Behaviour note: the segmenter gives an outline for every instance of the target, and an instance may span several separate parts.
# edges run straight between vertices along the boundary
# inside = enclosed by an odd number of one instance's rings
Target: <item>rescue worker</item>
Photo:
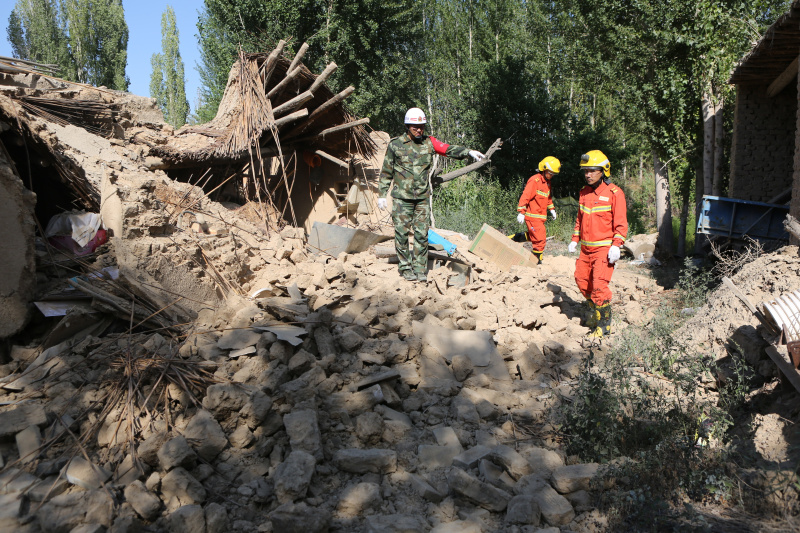
[[[580,166],[583,170],[587,186],[580,191],[579,208],[572,239],[567,251],[574,253],[580,243],[580,254],[576,262],[575,279],[579,289],[584,296],[589,310],[587,325],[592,331],[589,336],[602,337],[611,333],[611,305],[612,293],[608,285],[614,270],[614,265],[620,257],[620,248],[627,236],[628,227],[625,196],[621,189],[610,182],[610,161],[600,150],[593,150],[581,156]]]
[[[553,176],[560,172],[561,162],[553,156],[546,156],[538,165],[539,172],[529,178],[518,203],[518,213],[517,220],[520,224],[525,223],[528,231],[528,239],[531,243],[533,255],[538,259],[538,264],[541,264],[546,243],[546,233],[545,224],[548,210],[555,221],[557,216],[552,199],[552,195],[550,182]]]
[[[430,207],[429,200],[432,192],[429,177],[435,153],[457,159],[472,158],[479,161],[485,158],[481,152],[461,146],[446,144],[424,133],[427,121],[424,112],[418,108],[409,108],[405,115],[406,133],[391,140],[388,145],[379,180],[379,193],[378,206],[382,211],[387,208],[386,195],[393,181],[392,198],[392,218],[395,231],[395,243],[399,264],[399,272],[407,280],[427,281],[428,243],[428,233],[430,222]],[[409,235],[413,232],[414,238],[413,249],[409,250]]]

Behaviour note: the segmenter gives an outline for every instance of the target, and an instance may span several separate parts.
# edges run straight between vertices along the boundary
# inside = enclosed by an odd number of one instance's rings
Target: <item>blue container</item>
[[[702,206],[697,226],[697,233],[727,237],[741,240],[746,235],[754,239],[771,240],[788,240],[788,235],[783,226],[783,222],[789,212],[789,207],[785,205],[765,203],[713,196],[703,196]]]
[[[429,228],[428,234],[428,238],[429,244],[442,245],[444,249],[448,256],[452,255],[456,251],[457,247],[452,243],[447,240],[443,237],[435,232]]]

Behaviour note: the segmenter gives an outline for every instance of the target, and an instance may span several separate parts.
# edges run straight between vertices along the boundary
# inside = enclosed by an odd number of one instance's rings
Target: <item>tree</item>
[[[310,49],[306,57],[315,58],[322,62],[324,37],[320,33],[326,11],[324,0],[275,0],[268,2],[261,0],[206,0],[198,21],[198,40],[201,58],[198,70],[202,84],[201,104],[196,111],[201,122],[207,122],[214,117],[224,92],[231,66],[235,63],[240,46],[245,52],[261,52],[271,50],[276,42],[283,38],[294,38],[291,44],[299,46],[303,42],[309,42]]]
[[[61,18],[66,36],[71,60],[66,69],[69,79],[98,86],[104,86],[123,91],[128,89],[129,81],[126,75],[128,28],[124,18],[124,9],[121,0],[61,0]]]
[[[184,66],[179,49],[179,33],[173,8],[168,5],[162,16],[161,24],[162,34],[162,52],[154,54],[151,59],[152,71],[150,86],[150,96],[156,100],[164,115],[166,122],[177,128],[185,124],[189,110],[189,106],[185,92],[185,81]]]
[[[14,54],[23,59],[59,65],[62,77],[69,80],[122,90],[127,90],[129,83],[126,74],[128,29],[124,19],[124,11],[121,0],[18,0],[10,15],[7,32]]]
[[[10,13],[7,31],[8,40],[11,44],[13,54],[22,59],[48,64],[57,64],[63,68],[68,60],[66,37],[61,28],[58,5],[57,0],[18,0]]]

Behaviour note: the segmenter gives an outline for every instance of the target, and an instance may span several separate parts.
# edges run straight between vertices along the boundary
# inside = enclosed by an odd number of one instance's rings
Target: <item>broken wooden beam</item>
[[[355,91],[354,86],[350,86],[345,89],[316,108],[310,115],[306,121],[287,133],[283,138],[291,138],[304,132],[309,127],[319,118],[334,106],[342,101]]]
[[[309,47],[308,43],[304,42],[301,46],[288,68],[286,73],[290,73],[296,69],[300,64],[305,54]]]
[[[291,122],[298,120],[308,115],[308,110],[309,109],[305,108],[300,110],[280,118],[275,120],[275,127],[280,127]]]
[[[477,161],[460,169],[439,176],[435,176],[432,180],[432,184],[436,185],[447,182],[480,168],[490,162],[490,159],[494,152],[500,148],[503,143],[499,137],[485,153],[485,158],[480,161]]]
[[[331,155],[321,150],[316,150],[314,153],[325,159],[326,159],[346,169],[350,170],[350,165],[346,162]]]
[[[273,114],[276,118],[285,114],[299,107],[313,98],[314,94],[309,91],[307,91],[274,108],[273,109]]]
[[[283,91],[284,88],[300,74],[301,70],[296,68],[292,71],[288,72],[286,76],[267,93],[267,97],[271,100],[273,99],[277,99]]]
[[[368,118],[364,118],[329,128],[321,131],[315,135],[298,139],[297,142],[301,142],[324,138],[327,135],[347,130],[360,125],[368,124],[371,120]]]
[[[263,76],[263,81],[264,87],[266,87],[277,63],[278,59],[282,53],[286,45],[286,40],[280,40],[275,49],[270,54],[264,63],[262,67],[264,73]]]
[[[308,89],[309,91],[314,92],[327,81],[327,80],[333,73],[337,69],[337,65],[332,61],[324,70],[323,72],[319,74],[312,84]]]

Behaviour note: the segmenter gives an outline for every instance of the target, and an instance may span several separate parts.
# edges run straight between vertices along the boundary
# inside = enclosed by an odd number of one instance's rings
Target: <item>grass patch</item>
[[[506,234],[521,231],[516,221],[518,196],[502,186],[499,181],[477,176],[468,176],[449,182],[434,190],[433,203],[433,212],[437,227],[463,233],[472,238],[477,234],[484,222]]]
[[[714,362],[710,356],[690,350],[674,334],[685,318],[678,310],[702,302],[711,285],[711,275],[688,262],[678,282],[678,296],[658,309],[654,317],[645,327],[627,327],[605,352],[592,353],[586,362],[570,402],[565,401],[559,409],[560,426],[568,454],[579,456],[583,462],[606,462],[605,477],[617,481],[614,489],[601,492],[601,507],[612,517],[634,529],[659,530],[671,524],[687,525],[693,518],[686,514],[685,501],[729,503],[735,496],[733,473],[728,471],[728,452],[724,444],[727,432],[733,423],[733,412],[741,406],[747,391],[747,372],[744,368],[717,396],[709,396],[702,383],[711,383]]]

